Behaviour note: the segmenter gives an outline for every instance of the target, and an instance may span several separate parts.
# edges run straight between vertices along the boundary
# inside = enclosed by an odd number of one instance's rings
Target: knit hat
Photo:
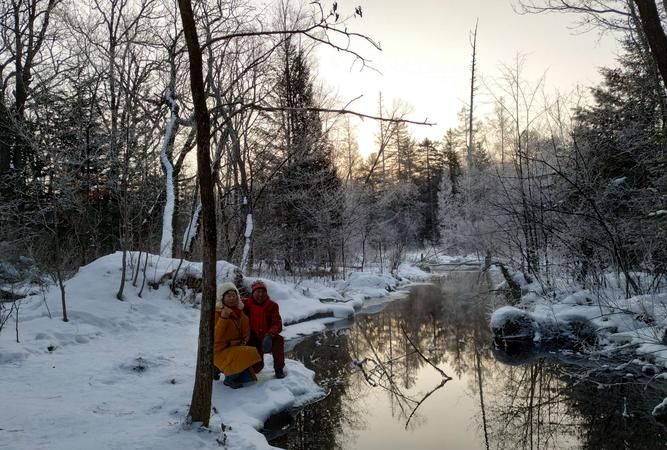
[[[220,310],[224,307],[222,299],[225,293],[229,291],[234,291],[237,297],[238,301],[238,306],[240,309],[244,307],[241,301],[239,292],[234,283],[230,282],[226,282],[217,286],[216,293],[216,309]]]
[[[251,284],[251,292],[253,292],[258,289],[263,289],[266,291],[267,291],[267,287],[265,283],[264,282],[260,280],[257,280]]]

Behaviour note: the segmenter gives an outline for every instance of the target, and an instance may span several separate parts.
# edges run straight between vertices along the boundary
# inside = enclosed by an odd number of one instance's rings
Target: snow
[[[505,323],[522,319],[528,316],[526,311],[510,306],[503,306],[493,312],[490,321],[490,327],[493,329],[498,329],[502,327]]]
[[[246,225],[244,235],[245,239],[251,237],[253,229],[253,219],[252,214],[248,214],[247,217],[246,221]]]
[[[169,258],[172,256],[173,237],[173,218],[175,203],[175,196],[173,174],[173,166],[167,154],[170,144],[173,140],[173,136],[178,116],[178,105],[170,88],[167,88],[164,94],[164,98],[170,108],[171,114],[164,133],[164,140],[161,148],[160,157],[165,173],[165,182],[166,200],[163,215],[162,234],[160,248],[160,252],[161,256]]]
[[[183,246],[182,248],[184,252],[189,252],[192,245],[192,242],[196,235],[198,230],[199,218],[202,208],[201,201],[198,201],[197,205],[189,223],[185,230],[183,238]]]
[[[158,289],[145,289],[141,299],[131,284],[127,285],[125,302],[114,298],[120,281],[122,253],[116,252],[81,268],[75,276],[66,282],[67,304],[70,323],[60,321],[60,300],[58,288],[52,287],[44,299],[36,295],[21,301],[20,343],[15,342],[14,329],[4,329],[0,336],[0,388],[3,405],[12,405],[0,409],[0,448],[59,449],[149,449],[220,448],[219,441],[229,448],[248,450],[272,448],[258,430],[272,413],[306,404],[321,397],[324,391],[314,382],[314,374],[299,362],[288,360],[285,379],[274,379],[270,354],[265,356],[266,368],[259,374],[258,381],[238,390],[229,389],[219,381],[214,381],[212,402],[215,409],[207,430],[185,423],[194,381],[199,313],[187,296],[175,297],[167,285],[165,274],[173,273],[181,261],[155,255],[141,256],[148,259],[147,282],[163,281]],[[363,304],[363,297],[386,296],[400,284],[394,277],[369,273],[352,273],[348,280],[328,283],[311,281],[294,284],[266,280],[269,294],[278,303],[286,325],[284,335],[289,338],[320,331],[336,317],[348,317]],[[219,283],[233,279],[239,270],[236,266],[220,260],[217,265]],[[201,264],[183,261],[178,277],[201,276]],[[138,253],[130,252],[128,258],[133,266],[137,264]],[[317,314],[332,316],[298,323]],[[256,279],[248,277],[243,282],[248,286]],[[45,302],[54,316],[49,317]]]
[[[595,293],[561,281],[556,283],[560,288],[546,292],[535,283],[530,283],[530,290],[522,286],[523,295],[517,307],[504,306],[492,313],[489,326],[494,330],[501,330],[507,324],[523,315],[532,326],[535,342],[540,345],[566,336],[575,340],[590,338],[597,341],[599,347],[592,351],[609,354],[616,348],[632,348],[634,354],[641,358],[631,363],[642,367],[649,361],[658,368],[667,369],[667,346],[662,341],[667,325],[667,294],[638,295],[625,299],[623,275],[607,274],[608,286]],[[648,281],[647,274],[633,273],[633,277],[641,283]]]
[[[374,297],[380,297],[386,295],[388,291],[394,291],[398,286],[398,280],[391,275],[366,272],[354,272],[349,274],[348,279],[339,287],[345,297],[353,299],[360,305],[362,300]]]
[[[413,265],[404,263],[399,266],[398,275],[401,277],[407,278],[414,281],[429,281],[433,275]]]
[[[284,327],[282,334],[285,339],[291,339],[312,334],[326,330],[327,323],[328,324],[336,321],[340,319],[333,317],[316,319],[298,323]]]
[[[652,410],[652,414],[654,417],[663,416],[661,417],[667,416],[667,398],[666,398]]]
[[[439,254],[432,258],[432,264],[450,265],[476,265],[482,262],[477,255],[470,255],[456,256]]]
[[[251,239],[253,231],[253,217],[251,213],[248,213],[246,217],[246,223],[244,235],[245,240],[241,265],[241,269],[244,271],[246,267],[250,251],[250,247]],[[244,204],[247,204],[247,199],[248,198],[244,197]]]

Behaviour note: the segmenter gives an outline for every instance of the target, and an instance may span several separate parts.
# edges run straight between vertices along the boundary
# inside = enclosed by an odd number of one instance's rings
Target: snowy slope
[[[6,327],[0,335],[0,449],[169,449],[220,448],[217,440],[226,440],[227,447],[237,449],[265,449],[270,447],[258,430],[269,415],[280,410],[305,403],[321,396],[323,391],[313,382],[314,374],[296,361],[287,361],[287,377],[281,380],[273,379],[271,356],[266,356],[267,368],[259,374],[258,382],[234,392],[219,381],[214,383],[213,402],[216,412],[207,431],[183,425],[192,391],[196,353],[199,310],[173,296],[165,285],[156,290],[145,288],[142,299],[137,296],[138,289],[127,283],[124,302],[115,298],[120,280],[121,254],[116,252],[81,268],[66,284],[69,323],[62,322],[59,290],[53,287],[45,297],[30,297],[21,302],[18,344],[12,327]],[[361,274],[336,287],[310,282],[297,286],[267,281],[270,295],[279,303],[285,322],[295,322],[319,313],[343,317],[350,315],[366,295],[389,294],[377,287],[388,281],[384,276]],[[178,265],[178,260],[152,256],[148,272],[150,280],[155,281]],[[284,334],[289,337],[321,330],[328,318],[287,327]],[[219,282],[232,279],[235,267],[227,263],[219,262]],[[201,264],[187,263],[181,274],[201,274]],[[219,433],[223,422],[227,427],[225,433]],[[249,277],[245,282],[248,286],[254,279]]]

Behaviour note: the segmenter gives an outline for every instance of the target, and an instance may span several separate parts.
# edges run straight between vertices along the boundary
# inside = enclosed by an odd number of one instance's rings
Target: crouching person
[[[244,300],[244,310],[249,319],[250,325],[250,336],[249,345],[254,345],[261,356],[261,361],[254,365],[255,372],[259,372],[264,366],[263,353],[272,353],[274,362],[274,369],[276,378],[285,378],[285,371],[284,338],[279,334],[282,330],[282,320],[279,311],[278,304],[271,300],[268,294],[266,284],[258,279],[251,286],[251,296]]]
[[[217,296],[222,302],[222,307],[220,311],[220,317],[217,321],[215,328],[214,349],[214,365],[225,375],[224,384],[234,389],[242,387],[244,382],[256,380],[253,365],[261,362],[262,358],[255,347],[246,345],[250,336],[249,319],[241,309],[243,305],[238,291],[233,283],[224,283],[217,288]]]

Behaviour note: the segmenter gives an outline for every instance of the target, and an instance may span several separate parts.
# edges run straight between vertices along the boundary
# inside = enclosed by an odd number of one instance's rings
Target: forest
[[[519,303],[524,285],[537,283],[545,296],[576,283],[607,306],[616,299],[606,298],[612,275],[626,298],[647,295],[659,298],[667,286],[667,44],[665,3],[648,0],[521,1],[516,8],[525,14],[564,13],[592,33],[613,34],[621,49],[615,66],[600,68],[601,80],[598,85],[554,93],[543,78],[528,78],[529,57],[518,54],[492,74],[478,72],[484,39],[472,23],[467,71],[470,85],[456,125],[437,138],[417,139],[415,129],[432,125],[426,118],[415,118],[407,101],[387,100],[377,91],[377,110],[371,114],[356,111],[352,99],[339,97],[318,77],[316,51],[322,47],[335,49],[343,63],[371,71],[371,55],[382,46],[363,31],[364,5],[281,0],[264,7],[240,0],[8,0],[0,3],[0,331],[19,316],[18,302],[39,287],[57,286],[67,322],[67,283],[81,267],[112,253],[121,252],[122,273],[113,295],[122,302],[151,257],[203,262],[200,335],[212,336],[216,260],[234,264],[243,274],[294,283],[312,279],[345,281],[351,273],[375,270],[398,277],[399,266],[414,254],[424,262],[432,255],[476,255],[486,270],[497,266],[504,277],[509,304]],[[191,417],[208,422],[211,394],[196,387],[210,381],[210,348],[202,344],[195,392],[209,397]],[[355,123],[373,120],[376,130],[373,148],[360,148]],[[641,316],[647,325],[664,319],[662,314]],[[479,107],[481,97],[492,98],[491,109]]]

